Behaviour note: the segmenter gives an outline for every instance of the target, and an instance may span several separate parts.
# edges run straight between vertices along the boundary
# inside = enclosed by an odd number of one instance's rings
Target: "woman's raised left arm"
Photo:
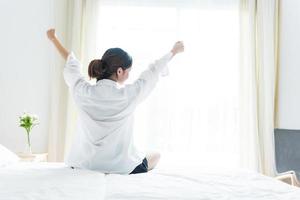
[[[50,29],[47,31],[47,35],[49,39],[54,45],[60,54],[64,59],[65,60],[67,60],[68,54],[69,56],[69,51],[64,47],[56,36],[55,33],[55,29]]]

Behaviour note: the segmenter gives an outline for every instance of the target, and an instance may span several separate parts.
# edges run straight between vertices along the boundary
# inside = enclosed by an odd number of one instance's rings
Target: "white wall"
[[[37,114],[40,118],[40,125],[34,128],[31,135],[32,145],[33,152],[47,152],[48,130],[50,95],[50,68],[54,61],[53,51],[46,37],[45,33],[48,27],[52,27],[59,21],[58,17],[62,17],[66,12],[66,1],[52,0],[0,0],[0,22],[1,26],[0,33],[0,104],[0,143],[12,150],[16,152],[20,152],[24,150],[26,143],[25,132],[22,128],[18,127],[18,116],[25,110]],[[56,16],[55,12],[59,12],[58,16]],[[61,21],[59,26],[63,26]]]
[[[280,66],[279,99],[279,128],[294,129],[300,129],[300,11],[300,0],[285,0],[281,1],[280,16],[280,60]]]

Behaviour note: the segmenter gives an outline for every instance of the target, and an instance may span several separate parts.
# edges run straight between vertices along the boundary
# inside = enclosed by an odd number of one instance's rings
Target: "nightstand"
[[[20,157],[20,161],[25,162],[47,162],[47,159],[48,153],[34,153],[29,155],[29,154],[20,153],[16,154]]]

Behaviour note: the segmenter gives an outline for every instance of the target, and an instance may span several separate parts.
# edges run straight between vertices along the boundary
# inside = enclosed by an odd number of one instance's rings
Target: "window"
[[[204,163],[211,165],[222,164],[237,166],[239,155],[236,150],[238,145],[237,132],[238,119],[236,115],[238,107],[238,59],[239,37],[239,17],[237,0],[225,1],[218,0],[212,1],[205,1],[114,1],[103,1],[99,9],[99,36],[98,40],[100,52],[104,52],[107,48],[120,47],[133,56],[133,66],[128,82],[135,80],[151,61],[162,56],[171,49],[174,42],[178,40],[183,40],[187,50],[170,62],[170,76],[162,78],[151,95],[137,110],[135,116],[135,140],[137,147],[145,151],[152,150],[162,151],[165,160],[174,161],[182,160]]]

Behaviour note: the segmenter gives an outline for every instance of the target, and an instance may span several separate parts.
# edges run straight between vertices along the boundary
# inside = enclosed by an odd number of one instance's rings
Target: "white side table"
[[[20,157],[20,161],[25,162],[47,162],[48,153],[33,153],[29,155],[29,154],[20,153],[16,154]]]

